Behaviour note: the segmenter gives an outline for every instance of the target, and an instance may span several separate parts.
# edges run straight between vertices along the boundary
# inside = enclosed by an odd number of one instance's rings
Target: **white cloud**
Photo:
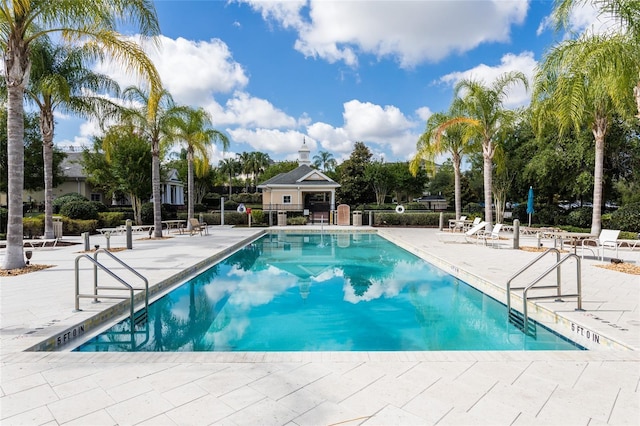
[[[509,41],[511,25],[523,23],[528,7],[529,1],[501,0],[467,1],[462,8],[459,1],[323,1],[318,0],[300,1],[278,1],[237,0],[250,4],[253,9],[261,12],[264,19],[274,21],[287,29],[294,29],[299,35],[294,47],[306,56],[319,57],[331,63],[340,61],[353,66],[357,65],[359,53],[373,54],[378,57],[392,57],[404,68],[409,68],[425,61],[437,61],[454,53],[468,51],[483,43]]]
[[[227,132],[237,143],[245,143],[251,146],[254,150],[269,153],[274,153],[284,155],[289,160],[296,160],[298,157],[298,151],[302,144],[304,139],[312,152],[317,149],[316,141],[301,132],[294,130],[283,131],[275,129],[256,128],[258,129],[237,128],[239,129],[228,129]]]
[[[347,133],[357,140],[369,140],[382,143],[385,143],[387,138],[392,138],[405,131],[414,127],[416,124],[408,120],[396,106],[387,106],[383,107],[367,102],[361,102],[357,100],[352,100],[345,103],[343,116]]]
[[[251,127],[293,128],[298,125],[297,120],[272,105],[269,101],[251,96],[245,92],[235,92],[233,96],[226,101],[224,107],[216,103],[210,103],[206,108],[212,114],[214,125],[237,125]]]
[[[506,72],[515,71],[519,71],[525,74],[530,84],[532,83],[535,68],[537,63],[532,52],[524,52],[518,55],[512,54],[507,54],[502,57],[499,65],[495,66],[490,66],[485,64],[481,64],[469,70],[451,73],[441,77],[440,82],[453,86],[460,81],[464,79],[473,79],[488,84],[496,80],[498,77]],[[507,107],[515,107],[528,104],[530,100],[530,91],[528,92],[522,84],[518,83],[509,89],[508,95],[504,105]]]
[[[567,38],[571,33],[578,34],[587,31],[598,34],[608,32],[612,30],[616,31],[620,29],[620,22],[609,14],[601,14],[599,7],[595,2],[580,2],[573,7],[569,14],[566,28],[568,31]],[[554,30],[555,22],[552,16],[547,16],[541,23],[537,31],[538,36],[544,31],[549,29]]]
[[[421,120],[425,122],[433,115],[433,111],[428,107],[422,107],[416,110],[416,114]]]
[[[72,140],[66,139],[56,141],[57,145],[66,149],[82,150],[84,148],[89,148],[93,145],[93,137],[100,136],[103,134],[98,123],[90,120],[82,123],[79,128],[79,135],[75,136]]]
[[[159,36],[160,50],[146,48],[147,53],[157,68],[164,86],[172,95],[177,103],[191,105],[201,105],[209,100],[215,93],[230,93],[247,85],[249,80],[241,65],[234,61],[227,45],[219,39],[212,39],[208,41],[194,41],[181,38],[174,40],[164,36]],[[127,73],[120,67],[105,63],[98,67],[99,71],[107,73],[124,87],[141,84],[131,74]]]
[[[398,158],[409,159],[415,151],[416,142],[419,136],[416,129],[422,124],[410,120],[395,106],[383,106],[356,100],[352,100],[344,103],[344,110],[343,114],[344,122],[342,127],[334,127],[329,124],[319,122],[307,127],[308,134],[317,140],[323,149],[332,152],[337,159],[348,157],[353,150],[355,141],[365,142],[376,157],[380,157],[387,148]]]

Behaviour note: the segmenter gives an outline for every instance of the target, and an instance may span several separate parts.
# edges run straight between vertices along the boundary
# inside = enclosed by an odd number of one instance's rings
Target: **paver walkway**
[[[585,312],[575,312],[575,301],[540,303],[542,320],[559,319],[559,328],[577,325],[582,328],[571,336],[593,350],[553,352],[381,352],[228,353],[112,353],[24,352],[27,348],[69,329],[109,307],[109,303],[95,304],[82,300],[83,312],[73,312],[74,262],[80,247],[35,248],[32,262],[57,265],[44,271],[0,280],[0,423],[38,425],[204,425],[208,424],[235,425],[406,425],[414,424],[463,425],[553,425],[640,424],[640,277],[597,268],[594,261],[585,261],[582,268]],[[506,279],[537,254],[509,249],[508,239],[500,250],[469,244],[445,244],[438,241],[435,229],[381,229],[386,237],[501,299]],[[262,230],[210,226],[209,236],[181,236],[159,241],[134,240],[134,249],[117,254],[155,283],[182,272],[248,238]],[[600,344],[586,338],[585,329],[602,337]],[[92,244],[105,244],[104,236],[92,236]],[[624,260],[639,262],[637,251]],[[125,241],[112,236],[112,248]]]

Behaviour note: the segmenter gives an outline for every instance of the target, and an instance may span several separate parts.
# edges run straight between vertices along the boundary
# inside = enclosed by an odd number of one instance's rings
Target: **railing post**
[[[127,249],[132,249],[132,230],[131,225],[132,227],[132,222],[129,218],[126,221],[126,245]]]
[[[576,255],[574,255],[576,259],[577,271],[577,309],[578,311],[582,311],[582,301],[581,280],[581,258]]]
[[[86,232],[81,233],[84,244],[84,251],[89,251],[90,249],[89,233],[87,232]]]
[[[224,199],[225,201],[224,197],[221,197],[220,200],[220,207],[221,217],[221,221],[220,225],[223,226],[224,226]]]
[[[79,260],[82,256],[78,256],[75,261],[75,307],[74,312],[78,312],[82,310],[79,307],[79,293],[80,295],[79,286]]]

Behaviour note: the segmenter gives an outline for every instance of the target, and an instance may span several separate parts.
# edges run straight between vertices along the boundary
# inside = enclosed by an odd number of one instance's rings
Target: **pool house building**
[[[335,190],[341,186],[320,171],[311,167],[309,156],[310,151],[304,140],[299,152],[299,167],[287,173],[281,173],[262,183],[258,187],[262,192],[263,211],[268,212],[278,211],[283,212],[302,212],[312,222],[318,221],[322,219],[327,224],[333,210],[335,212]]]

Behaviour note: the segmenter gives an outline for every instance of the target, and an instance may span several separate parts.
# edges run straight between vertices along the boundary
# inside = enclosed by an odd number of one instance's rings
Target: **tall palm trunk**
[[[634,94],[636,99],[638,115],[636,117],[640,119],[640,81],[639,81],[634,89]]]
[[[162,238],[162,225],[161,208],[162,204],[160,187],[161,183],[160,172],[160,164],[159,141],[152,141],[152,195],[154,206],[153,205],[154,219],[154,230],[153,234],[154,238]]]
[[[54,122],[52,110],[40,110],[40,127],[43,143],[44,179],[45,212],[44,225],[44,239],[50,239],[54,238],[53,220],[53,148]]]
[[[188,219],[193,218],[194,214],[194,169],[193,171],[194,163],[194,151],[190,146],[187,151],[188,178]],[[190,227],[188,224],[188,230]]]
[[[7,105],[7,130],[8,178],[8,206],[7,247],[2,269],[14,269],[23,267],[25,263],[23,252],[23,205],[22,194],[24,186],[24,107],[23,102],[25,89],[28,83],[30,64],[28,53],[24,40],[17,40],[12,37],[8,41],[5,57],[5,75],[8,94]]]
[[[492,208],[492,177],[493,161],[492,161],[495,149],[491,140],[483,142],[483,171],[484,191],[485,213],[485,220],[487,223],[487,229],[490,229],[493,221]]]
[[[601,228],[601,212],[603,201],[603,168],[604,158],[605,138],[607,130],[607,118],[601,115],[596,117],[592,130],[595,138],[595,153],[594,176],[593,208],[592,217],[591,235],[599,235]]]
[[[454,199],[456,220],[459,220],[461,215],[461,180],[460,176],[461,162],[461,157],[456,151],[452,156],[454,171]]]

